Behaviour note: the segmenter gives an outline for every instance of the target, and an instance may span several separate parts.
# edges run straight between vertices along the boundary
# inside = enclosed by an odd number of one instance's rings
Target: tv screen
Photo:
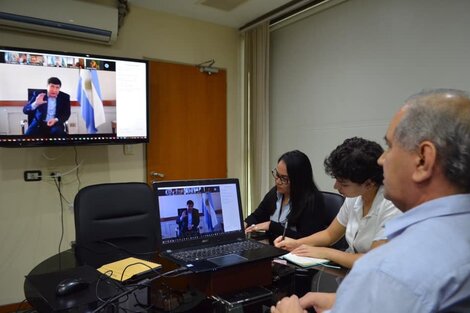
[[[38,50],[22,48],[0,47],[0,147],[17,147],[40,146],[96,144],[128,144],[148,142],[148,62],[145,60],[54,51]]]

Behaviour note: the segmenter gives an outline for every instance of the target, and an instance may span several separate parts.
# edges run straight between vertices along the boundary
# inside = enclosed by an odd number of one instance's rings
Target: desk
[[[199,303],[194,306],[187,303],[188,311],[179,310],[179,312],[211,312],[214,300],[212,296],[217,295],[237,293],[255,286],[264,286],[273,292],[272,303],[276,302],[281,298],[295,293],[300,296],[311,290],[312,280],[321,273],[319,287],[319,291],[330,291],[323,288],[324,282],[339,277],[343,277],[348,272],[343,269],[339,270],[318,266],[308,269],[301,269],[290,264],[282,265],[266,260],[259,263],[246,264],[242,267],[228,268],[222,271],[189,275],[172,278],[162,278],[153,282],[150,294],[151,302],[156,305],[164,287],[166,292],[171,290],[185,298],[185,294],[194,295],[194,301]],[[61,271],[72,270],[80,266],[72,250],[67,250],[49,258],[39,264],[30,271],[29,275],[38,275]],[[52,312],[49,305],[32,284],[30,280],[25,279],[24,288],[25,297],[32,306],[40,312]],[[62,312],[89,312],[97,306],[95,297],[90,305],[77,302],[73,309],[60,311]],[[166,272],[177,266],[164,262],[170,262],[161,260]],[[161,304],[151,312],[169,312]],[[110,289],[109,297],[116,293],[116,289]],[[244,273],[245,277],[241,278],[240,273]],[[172,299],[171,293],[168,298]]]
[[[26,277],[24,284],[25,299],[39,312],[92,312],[101,302],[98,301],[98,296],[104,301],[125,290],[125,286],[102,275],[93,268],[89,266],[83,266],[79,264],[72,250],[66,250],[45,260],[32,269]],[[87,289],[76,292],[68,296],[58,297],[55,294],[55,288],[60,281],[72,277],[80,277],[91,283]]]

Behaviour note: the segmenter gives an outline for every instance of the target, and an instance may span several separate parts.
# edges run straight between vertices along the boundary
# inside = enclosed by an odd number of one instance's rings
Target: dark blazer
[[[192,231],[195,232],[197,231],[200,222],[200,218],[198,209],[193,208],[192,211],[192,225],[193,223]],[[184,217],[179,216],[176,221],[179,226],[182,233],[184,233],[188,232],[188,215]]]
[[[35,109],[32,108],[32,104],[34,103],[36,98],[39,93],[48,91],[42,90],[34,93],[30,100],[23,108],[23,113],[28,116],[29,125],[25,135],[50,135],[47,131],[43,129],[44,127],[41,122],[46,118],[47,114],[47,103],[39,106]],[[62,92],[59,92],[56,102],[56,112],[55,117],[58,118],[57,127],[63,130],[63,125],[69,118],[71,114],[70,96],[66,93]],[[47,102],[47,96],[43,99]]]
[[[295,239],[304,237],[325,229],[329,226],[331,220],[326,213],[326,211],[322,195],[320,192],[321,199],[316,199],[313,194],[308,198],[304,207],[300,209],[302,212],[297,222],[292,222],[290,217],[288,218],[289,222],[289,227],[286,231],[286,236]],[[269,221],[271,215],[275,211],[277,198],[276,187],[273,187],[265,196],[255,211],[244,220],[248,225],[257,224],[263,222]],[[271,243],[279,236],[283,234],[284,226],[280,223],[271,221],[267,234]],[[292,226],[296,226],[296,231],[289,228]]]

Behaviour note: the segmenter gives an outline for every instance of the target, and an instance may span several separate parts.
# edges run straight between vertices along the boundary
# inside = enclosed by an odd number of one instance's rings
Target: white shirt
[[[397,215],[403,213],[395,207],[391,201],[385,199],[383,193],[383,185],[378,190],[367,216],[363,216],[363,201],[362,196],[351,198],[346,198],[336,218],[340,224],[346,227],[345,238],[349,245],[347,252],[356,253],[365,253],[369,251],[373,241],[386,239],[384,232],[384,226],[385,222]]]

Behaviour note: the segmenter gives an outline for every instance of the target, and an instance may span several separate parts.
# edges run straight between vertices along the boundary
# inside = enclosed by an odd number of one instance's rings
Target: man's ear
[[[416,156],[415,161],[415,170],[411,178],[416,182],[422,182],[431,178],[432,174],[435,169],[437,154],[436,148],[432,142],[428,141],[423,141],[419,146]]]

